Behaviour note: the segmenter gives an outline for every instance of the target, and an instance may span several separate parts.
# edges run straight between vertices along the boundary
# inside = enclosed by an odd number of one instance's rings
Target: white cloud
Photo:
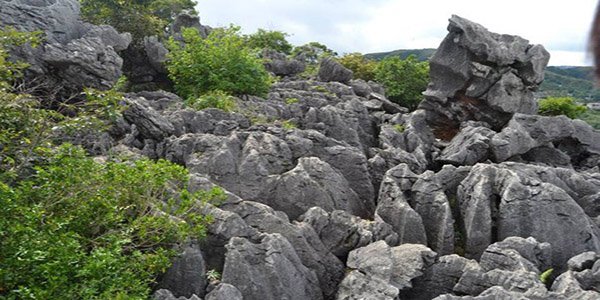
[[[534,43],[543,44],[553,55],[552,63],[581,64],[586,47],[588,33],[596,3],[594,0],[558,1],[536,0],[511,0],[495,1],[457,0],[453,1],[433,0],[404,1],[396,0],[351,0],[347,1],[327,0],[261,0],[257,1],[213,0],[199,0],[198,7],[203,23],[213,26],[220,26],[234,23],[241,26],[248,33],[260,28],[285,31],[291,34],[290,41],[295,44],[302,44],[312,41],[318,41],[341,53],[350,52],[379,52],[399,49],[436,48],[446,34],[447,20],[453,13],[481,24],[494,32],[520,35]]]

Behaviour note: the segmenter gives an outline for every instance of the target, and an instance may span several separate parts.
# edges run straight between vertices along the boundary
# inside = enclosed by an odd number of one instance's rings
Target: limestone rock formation
[[[537,110],[537,104],[532,93],[542,81],[545,67],[549,60],[549,53],[540,45],[530,45],[528,41],[518,36],[502,35],[490,32],[482,26],[458,16],[452,16],[448,29],[448,34],[430,61],[430,71],[431,82],[425,94],[425,100],[419,105],[428,111],[427,119],[438,137],[449,140],[455,135],[461,123],[470,120],[487,122],[493,129],[498,129],[505,125],[514,113],[534,114]]]
[[[25,61],[32,66],[27,69],[26,76],[29,82],[35,82],[37,88],[43,88],[46,93],[52,92],[68,96],[81,91],[83,87],[91,87],[101,89],[108,89],[119,79],[123,62],[117,52],[127,48],[132,39],[129,33],[119,34],[111,26],[97,26],[82,22],[79,17],[79,2],[74,0],[45,0],[37,1],[15,0],[1,0],[0,5],[0,26],[11,26],[19,30],[28,31],[44,31],[44,43],[36,48],[24,47],[13,53],[16,57]]]

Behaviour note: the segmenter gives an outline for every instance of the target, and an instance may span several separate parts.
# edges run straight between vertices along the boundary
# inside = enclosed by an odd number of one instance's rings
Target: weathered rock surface
[[[326,58],[321,61],[318,76],[321,81],[329,82],[330,81],[335,81],[343,83],[348,83],[352,79],[353,73],[352,71],[346,68],[331,58]]]
[[[287,58],[285,54],[269,49],[265,49],[262,54],[263,58],[267,61],[264,63],[266,70],[278,76],[292,76],[303,72],[306,68],[306,64],[298,60],[294,59]]]
[[[426,99],[419,106],[428,112],[428,122],[434,129],[438,137],[449,140],[455,135],[462,122],[473,120],[486,122],[494,129],[502,128],[514,113],[534,114],[537,110],[537,104],[532,93],[543,80],[544,69],[549,59],[549,53],[540,45],[530,45],[528,41],[518,36],[502,35],[490,32],[482,26],[457,16],[452,16],[448,29],[448,34],[430,61],[430,71],[431,83],[424,94]]]
[[[280,234],[264,235],[260,243],[256,244],[242,238],[233,237],[227,246],[227,251],[223,273],[222,282],[235,286],[241,293],[244,299],[274,299],[323,299],[316,275],[303,265],[291,244]]]
[[[411,113],[386,99],[380,86],[345,76],[338,66],[324,64],[331,81],[301,80],[285,71],[265,99],[252,96],[236,99],[237,112],[225,112],[217,109],[191,110],[175,95],[160,91],[127,94],[128,107],[111,131],[114,152],[167,159],[185,166],[190,172],[190,191],[220,186],[227,192],[223,203],[203,206],[202,212],[212,215],[215,221],[207,226],[208,236],[199,244],[207,269],[223,273],[222,282],[211,282],[204,294],[215,299],[496,299],[595,299],[599,288],[600,162],[598,134],[583,123],[560,117],[542,117],[524,114],[534,112],[532,92],[541,81],[547,57],[544,49],[517,37],[492,34],[475,24],[454,16],[449,34],[432,63],[432,84],[420,109]],[[554,271],[545,284],[540,281],[541,273],[553,267]],[[177,295],[177,289],[169,287],[166,292]]]
[[[79,2],[74,0],[43,0],[37,1],[15,0],[1,0],[0,5],[0,26],[11,26],[19,30],[28,31],[34,31],[39,30],[45,32],[45,40],[38,48],[24,47],[15,51],[14,55],[30,64],[25,75],[28,81],[35,82],[37,87],[46,89],[46,93],[52,92],[64,96],[68,96],[81,91],[83,87],[89,87],[101,89],[108,89],[121,77],[122,58],[115,52],[125,49],[131,41],[130,34],[119,34],[111,26],[97,26],[82,22],[79,18]]]
[[[175,297],[191,297],[195,295],[199,297],[203,297],[207,282],[205,276],[206,268],[202,253],[196,245],[186,247],[183,252],[173,263],[173,264],[162,277],[158,285],[158,289],[165,289],[170,291]]]
[[[353,270],[342,282],[336,299],[359,299],[361,298],[353,295],[367,295],[368,292],[374,299],[394,299],[399,291],[413,287],[412,286],[411,280],[422,275],[425,268],[432,264],[436,253],[422,245],[414,244],[405,244],[395,247],[391,247],[384,241],[378,241],[367,246],[353,250],[348,257],[347,266]]]

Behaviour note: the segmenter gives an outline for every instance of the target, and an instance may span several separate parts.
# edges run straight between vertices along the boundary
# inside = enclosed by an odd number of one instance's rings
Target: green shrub
[[[290,54],[292,50],[293,46],[287,41],[286,37],[289,36],[288,34],[280,31],[274,31],[270,30],[258,29],[256,33],[246,36],[247,46],[253,49],[270,49],[286,54]]]
[[[407,129],[406,128],[404,125],[400,124],[396,124],[393,126],[395,130],[399,133],[405,133],[403,132]]]
[[[403,60],[398,57],[390,57],[386,58],[379,63],[374,74],[377,81],[385,86],[387,97],[392,101],[408,108],[413,111],[423,98],[422,93],[426,89],[429,79],[429,66],[427,62],[419,62],[415,57],[411,55],[407,59]]]
[[[189,106],[197,110],[201,110],[207,108],[217,108],[227,112],[233,111],[236,107],[235,101],[233,97],[221,91],[212,91],[203,95],[196,99],[192,100],[187,100],[186,103]]]
[[[297,128],[297,126],[293,121],[289,120],[285,120],[281,122],[282,129],[283,128],[287,130],[291,130]]]
[[[288,105],[294,104],[299,102],[299,99],[295,97],[285,98],[285,103]]]
[[[366,81],[375,80],[375,71],[377,67],[377,62],[369,59],[365,57],[360,53],[351,53],[343,56],[339,58],[339,62],[344,66],[349,69],[353,71],[353,75],[355,79],[362,79]]]
[[[170,51],[167,67],[170,79],[174,82],[176,91],[184,98],[197,98],[201,95],[210,91],[220,90],[235,95],[263,95],[267,93],[270,87],[271,79],[260,60],[245,46],[244,40],[238,33],[240,28],[230,27],[226,29],[214,29],[206,39],[202,39],[195,28],[183,29],[184,46],[172,38],[167,45]]]
[[[541,273],[539,278],[542,283],[547,284],[548,284],[551,276],[554,270],[553,268],[550,268]]]
[[[576,118],[587,110],[586,106],[577,104],[575,99],[571,97],[549,97],[539,101],[539,108],[538,112],[540,115],[551,116],[564,115],[572,119]]]
[[[82,150],[72,146],[62,146],[54,151],[43,166],[37,168],[34,176],[13,187],[0,183],[0,291],[0,296],[13,299],[148,299],[150,286],[158,273],[165,271],[174,254],[173,247],[189,238],[201,238],[205,233],[205,226],[211,219],[198,213],[200,206],[206,201],[223,197],[222,190],[190,194],[186,188],[188,174],[184,168],[165,161],[138,160],[132,163],[107,162],[102,164],[88,158]]]

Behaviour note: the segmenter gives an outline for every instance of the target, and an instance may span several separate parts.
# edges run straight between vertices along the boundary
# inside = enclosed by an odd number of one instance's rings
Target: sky
[[[447,33],[448,18],[455,14],[480,24],[493,32],[517,35],[527,39],[533,44],[542,44],[551,54],[550,65],[592,65],[587,50],[587,41],[597,1],[593,0],[572,0],[568,1],[546,0],[415,0],[248,0],[196,0],[202,24],[215,27],[233,24],[241,26],[244,33],[253,33],[259,28],[282,31],[291,35],[287,38],[293,45],[300,45],[313,41],[323,43],[340,54],[355,52],[365,53],[384,52],[399,49],[437,48]]]

